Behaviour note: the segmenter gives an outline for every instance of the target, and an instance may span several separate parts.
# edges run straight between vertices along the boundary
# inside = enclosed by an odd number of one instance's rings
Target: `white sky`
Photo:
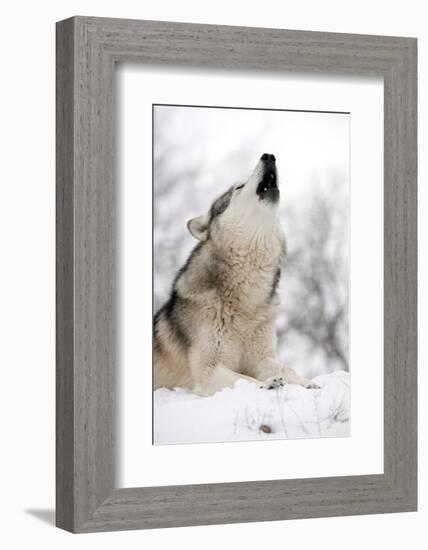
[[[320,190],[331,182],[332,176],[339,176],[343,181],[348,182],[349,166],[350,114],[212,108],[156,106],[155,111],[155,144],[157,136],[157,123],[161,124],[168,120],[168,140],[173,144],[175,140],[180,151],[183,144],[192,144],[186,150],[187,162],[197,166],[202,160],[206,171],[206,185],[211,188],[215,174],[215,187],[218,194],[237,181],[244,180],[249,174],[262,153],[266,152],[276,154],[280,178],[282,202],[301,200],[315,185]],[[181,154],[175,162],[184,162]]]

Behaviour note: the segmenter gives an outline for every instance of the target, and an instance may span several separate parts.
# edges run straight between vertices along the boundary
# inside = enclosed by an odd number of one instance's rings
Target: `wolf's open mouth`
[[[277,182],[277,178],[276,169],[270,167],[265,169],[263,177],[259,184],[258,184],[256,192],[261,201],[266,199],[275,202],[279,199],[279,191]]]

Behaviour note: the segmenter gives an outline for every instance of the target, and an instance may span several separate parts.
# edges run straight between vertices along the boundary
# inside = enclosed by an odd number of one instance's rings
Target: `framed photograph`
[[[417,131],[416,124],[416,38],[407,38],[80,17],[57,23],[57,526],[73,532],[86,532],[410,511],[417,509],[416,236]]]

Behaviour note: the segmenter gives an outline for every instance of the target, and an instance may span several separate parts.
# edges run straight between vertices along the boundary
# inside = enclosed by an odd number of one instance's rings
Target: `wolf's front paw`
[[[306,380],[308,381],[303,384],[303,386],[307,389],[320,389],[320,386],[314,382],[310,380]]]
[[[287,384],[286,380],[282,377],[274,377],[266,380],[264,384],[260,386],[261,389],[265,389],[269,390],[278,389],[285,386]]]

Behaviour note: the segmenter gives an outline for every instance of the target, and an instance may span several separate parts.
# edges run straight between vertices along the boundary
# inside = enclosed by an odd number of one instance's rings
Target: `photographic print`
[[[412,511],[417,510],[417,222],[417,40],[413,38],[316,32],[276,29],[86,17],[72,17],[57,23],[56,272],[56,525],[79,533],[141,529]]]
[[[153,444],[170,444],[350,436],[350,385],[348,341],[349,249],[349,157],[350,113],[300,111],[212,106],[153,105]]]

